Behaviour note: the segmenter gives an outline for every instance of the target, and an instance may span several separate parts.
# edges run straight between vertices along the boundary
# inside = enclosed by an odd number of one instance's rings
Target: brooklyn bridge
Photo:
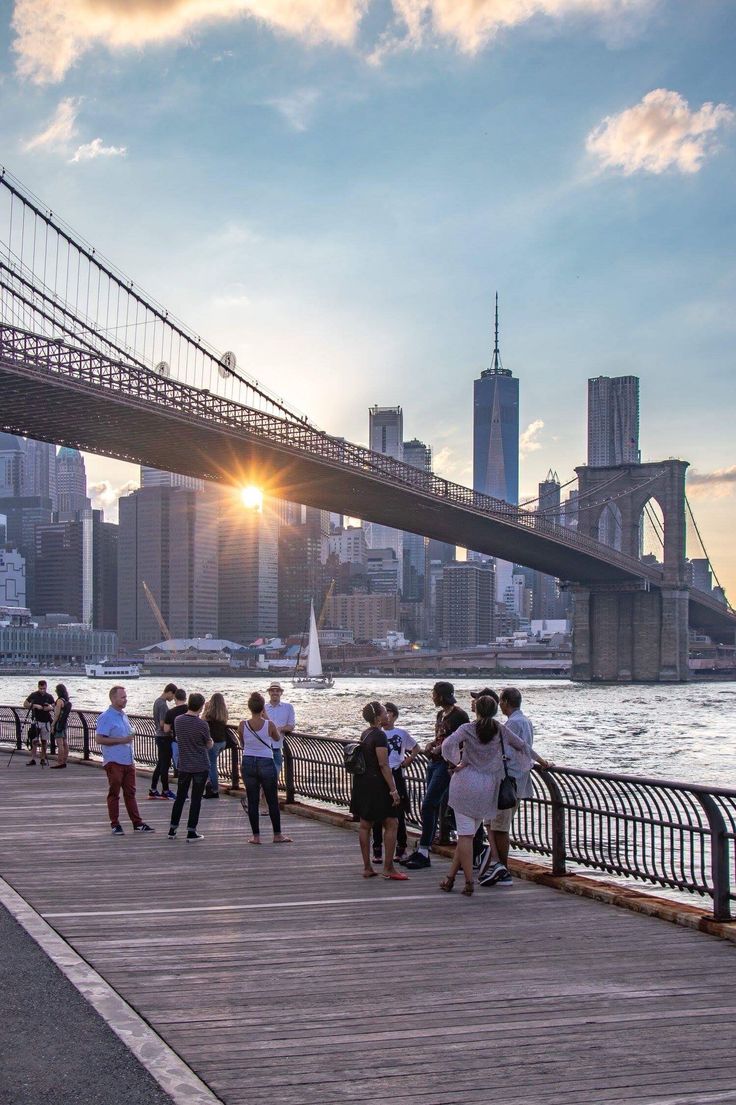
[[[694,627],[725,643],[734,641],[736,613],[726,604],[688,585],[686,571],[687,500],[685,490],[687,461],[675,459],[605,468],[578,467],[578,530],[563,527],[554,512],[524,508],[498,500],[327,433],[240,370],[235,355],[216,350],[144,292],[60,220],[6,171],[0,177],[0,430],[227,484],[257,483],[271,495],[401,529],[502,558],[558,577],[574,593],[573,677],[582,680],[685,680],[688,676],[688,630]],[[663,521],[661,562],[640,558],[641,517],[653,499],[659,505]],[[597,541],[601,514],[614,505],[621,520],[620,549]]]

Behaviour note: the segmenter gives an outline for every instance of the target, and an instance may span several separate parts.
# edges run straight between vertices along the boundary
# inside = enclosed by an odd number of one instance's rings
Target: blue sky
[[[20,0],[0,3],[0,160],[86,237],[217,347],[237,350],[241,365],[329,431],[365,441],[369,404],[403,405],[406,433],[432,444],[442,473],[469,483],[472,379],[490,360],[493,291],[500,290],[502,359],[521,380],[522,429],[532,427],[522,459],[521,492],[530,494],[552,466],[564,482],[585,458],[586,380],[590,375],[635,373],[641,377],[643,459],[683,455],[700,475],[692,496],[716,565],[736,593],[736,554],[732,551],[736,461],[733,432],[736,253],[733,187],[736,152],[735,6],[728,0],[694,4],[667,0],[408,0],[299,0]],[[91,474],[117,486],[131,476],[127,467],[98,459]]]

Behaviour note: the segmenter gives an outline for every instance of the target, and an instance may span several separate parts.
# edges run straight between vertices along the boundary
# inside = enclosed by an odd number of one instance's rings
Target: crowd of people
[[[350,810],[360,822],[359,836],[364,878],[377,877],[373,866],[381,864],[383,877],[394,882],[409,879],[407,872],[431,867],[430,851],[436,834],[441,811],[445,805],[453,816],[456,847],[449,873],[440,884],[441,891],[452,892],[458,872],[462,869],[465,881],[462,893],[469,897],[474,891],[474,875],[484,886],[509,886],[514,881],[507,867],[512,819],[520,802],[531,795],[530,772],[534,762],[547,769],[552,765],[533,749],[533,724],[521,710],[522,694],[516,687],[507,687],[499,694],[487,687],[470,694],[474,721],[457,704],[453,684],[440,680],[433,686],[433,700],[437,710],[434,737],[425,745],[426,787],[421,809],[421,834],[415,850],[407,857],[405,819],[408,808],[407,787],[403,772],[418,753],[417,741],[396,724],[400,712],[393,703],[368,702],[362,713],[368,727],[361,736],[362,757],[359,772],[354,775]],[[506,722],[497,719],[499,709]]]
[[[242,756],[241,768],[246,797],[241,801],[251,824],[250,844],[261,844],[259,802],[262,791],[268,808],[275,843],[290,843],[292,839],[282,833],[280,811],[277,795],[278,778],[283,765],[283,737],[293,731],[295,723],[294,707],[283,699],[283,686],[274,680],[267,689],[268,701],[257,691],[248,698],[249,717],[239,722],[236,735],[230,727],[227,705],[221,692],[214,693],[207,702],[201,693],[189,693],[170,682],[153,704],[157,760],[148,791],[147,799],[172,802],[168,837],[175,840],[185,804],[189,798],[186,841],[199,841],[204,838],[198,827],[202,799],[219,799],[218,755],[227,747],[235,747]],[[126,713],[127,693],[124,686],[116,685],[109,690],[110,706],[97,718],[96,735],[108,781],[107,807],[113,836],[125,835],[120,819],[120,795],[135,832],[146,833],[156,831],[142,818],[137,801],[133,727]],[[57,768],[66,766],[68,754],[66,727],[72,704],[65,686],[56,686],[56,700],[49,694],[47,682],[42,679],[24,702],[30,718],[29,739],[31,754],[26,766],[46,765],[52,735],[57,748]],[[172,791],[169,780],[176,771],[177,789]]]
[[[475,877],[485,886],[511,886],[508,858],[512,820],[520,802],[531,795],[530,772],[535,761],[543,768],[552,766],[533,749],[534,726],[521,709],[522,697],[517,687],[507,687],[499,693],[488,687],[470,693],[471,716],[457,704],[453,685],[446,681],[435,682],[431,696],[437,710],[433,737],[425,744],[426,784],[421,810],[421,832],[414,850],[408,854],[406,819],[410,807],[405,771],[420,752],[419,742],[397,723],[401,712],[394,702],[370,701],[361,712],[367,727],[360,737],[360,768],[352,771],[351,811],[358,824],[364,878],[376,878],[378,865],[385,880],[404,882],[410,877],[406,872],[431,868],[430,853],[443,813],[451,819],[457,845],[449,872],[439,889],[451,893],[460,870],[464,877],[463,895],[473,894]],[[241,801],[251,826],[250,844],[260,845],[260,799],[265,799],[275,843],[292,842],[282,831],[277,782],[283,765],[283,739],[295,730],[295,708],[283,699],[283,687],[275,680],[267,689],[268,699],[255,690],[248,699],[248,716],[231,728],[225,697],[217,691],[208,699],[168,683],[153,705],[157,759],[147,798],[172,803],[168,837],[175,840],[188,799],[186,841],[202,841],[198,825],[202,801],[220,797],[218,759],[224,749],[234,749],[240,757],[245,796]],[[120,797],[135,832],[150,833],[155,830],[143,820],[137,802],[133,727],[126,713],[127,692],[118,684],[109,690],[110,705],[97,719],[96,735],[108,781],[107,805],[112,835],[125,835],[120,820]],[[45,680],[24,701],[30,720],[28,766],[47,765],[51,736],[56,744],[56,769],[66,768],[68,755],[67,724],[72,705],[66,686],[58,684],[54,699]],[[171,790],[171,774],[177,775],[176,791]]]

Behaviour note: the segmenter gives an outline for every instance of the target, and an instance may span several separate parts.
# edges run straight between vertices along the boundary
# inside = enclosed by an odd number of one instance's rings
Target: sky
[[[438,473],[471,483],[472,382],[492,357],[493,294],[500,293],[502,362],[521,380],[521,497],[532,497],[550,467],[566,482],[586,455],[586,382],[589,376],[635,374],[641,378],[641,442],[644,461],[679,455],[691,463],[689,494],[720,581],[736,596],[734,389],[736,234],[733,185],[736,166],[736,5],[728,0],[222,0],[0,0],[0,162],[139,284],[217,347],[237,351],[240,366],[330,432],[366,443],[370,404],[403,406],[405,435],[431,444]],[[88,456],[88,471],[108,509],[138,475],[130,465]]]

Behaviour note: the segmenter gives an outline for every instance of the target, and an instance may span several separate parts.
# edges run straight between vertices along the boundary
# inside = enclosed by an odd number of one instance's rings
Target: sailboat
[[[313,599],[310,604],[309,632],[306,659],[306,675],[295,675],[292,686],[308,689],[326,689],[332,687],[334,683],[332,676],[323,674],[322,665]],[[297,666],[302,660],[301,654]]]

